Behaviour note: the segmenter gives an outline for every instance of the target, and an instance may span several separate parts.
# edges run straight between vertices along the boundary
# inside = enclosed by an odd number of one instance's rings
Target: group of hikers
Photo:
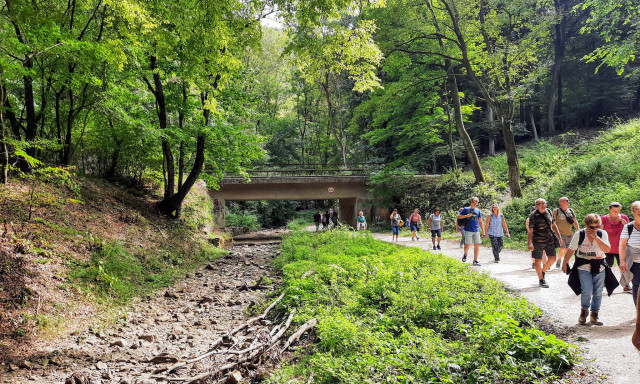
[[[527,241],[540,287],[549,288],[544,275],[554,265],[569,275],[568,284],[577,295],[581,295],[581,310],[577,322],[585,325],[588,316],[592,325],[602,325],[599,316],[603,288],[610,295],[620,284],[624,291],[632,294],[633,302],[637,308],[637,298],[640,285],[640,201],[633,202],[630,207],[634,220],[621,213],[622,205],[616,201],[609,204],[609,213],[605,215],[590,213],[583,220],[583,229],[567,197],[562,197],[553,211],[547,207],[546,199],[538,198],[525,223],[527,230]],[[457,214],[456,227],[462,234],[461,246],[465,247],[462,261],[466,262],[470,246],[474,246],[473,266],[480,266],[478,255],[482,236],[490,239],[495,264],[499,262],[505,236],[510,237],[506,221],[497,204],[492,205],[484,223],[482,211],[477,208],[479,201],[477,197],[472,197],[468,207],[461,208]],[[433,250],[440,249],[442,219],[438,208],[429,217],[427,225],[431,231]],[[423,221],[416,208],[408,219],[413,241],[419,240],[417,233]],[[404,223],[395,208],[390,216],[393,242],[398,240],[399,229]],[[610,269],[617,263],[621,274],[619,281]],[[573,265],[569,265],[572,256],[576,256]],[[640,346],[640,335],[638,335],[638,346]]]

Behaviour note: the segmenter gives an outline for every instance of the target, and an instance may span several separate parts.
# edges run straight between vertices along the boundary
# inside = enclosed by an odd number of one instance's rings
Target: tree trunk
[[[453,143],[453,131],[450,107],[448,101],[448,97],[447,100],[447,114],[448,118],[449,134],[449,146],[452,163],[452,168],[457,171],[457,164]]]
[[[494,125],[494,114],[493,109],[492,107],[488,105],[487,108],[488,108],[487,115],[488,120],[490,127],[488,138],[489,139],[488,148],[488,152],[490,156],[494,156],[496,155],[495,146],[495,133],[493,129]]]
[[[461,108],[461,103],[457,83],[455,76],[450,75],[450,91],[454,112],[454,117],[458,133],[461,138],[473,170],[476,182],[484,182],[485,180],[476,151],[470,138],[464,126],[463,118]]]
[[[512,198],[513,197],[522,197],[522,193],[519,180],[520,180],[519,162],[517,156],[517,149],[516,147],[513,133],[511,120],[505,119],[503,117],[502,124],[502,128],[503,136],[507,158],[509,174],[509,185]]]
[[[551,71],[551,81],[548,101],[547,122],[547,130],[549,134],[553,134],[556,132],[555,119],[556,97],[559,103],[561,103],[561,94],[556,93],[559,89],[560,75],[563,59],[564,61],[565,41],[565,31],[566,17],[562,16],[559,22],[554,26],[555,30],[554,42],[554,62]],[[554,5],[557,12],[562,12],[563,10],[558,1],[559,0],[555,0]]]
[[[526,124],[529,126],[534,140],[536,143],[539,139],[536,125],[532,106],[531,102],[527,101],[526,103],[525,110],[525,115],[528,119],[530,124]]]
[[[5,98],[4,87],[0,87],[0,143],[2,152],[2,156],[0,160],[0,183],[5,184],[8,182],[9,155],[5,137],[4,112]]]
[[[35,141],[37,134],[37,119],[35,111],[35,98],[33,88],[33,79],[28,75],[23,75],[24,93],[24,99],[26,115],[26,126],[25,139],[28,143],[32,143]],[[26,57],[23,62],[23,66],[26,72],[31,72],[34,63],[30,57]],[[32,145],[28,145],[26,152],[30,157],[36,157],[36,147]]]

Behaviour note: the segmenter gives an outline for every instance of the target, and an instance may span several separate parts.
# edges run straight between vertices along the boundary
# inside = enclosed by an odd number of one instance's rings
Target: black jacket
[[[582,291],[577,267],[591,262],[592,261],[580,258],[576,258],[573,268],[567,265],[567,275],[569,273],[568,284],[576,295],[580,295]],[[609,266],[605,264],[605,279],[604,286],[607,292],[610,297],[614,290],[619,286],[619,282],[611,270]],[[592,269],[599,266],[603,263],[603,259],[596,259],[592,265]]]

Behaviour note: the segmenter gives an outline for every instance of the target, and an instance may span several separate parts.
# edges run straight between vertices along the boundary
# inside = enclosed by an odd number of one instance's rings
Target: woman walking
[[[442,224],[442,219],[440,209],[436,208],[434,212],[429,216],[427,225],[431,231],[432,240],[433,246],[433,250],[441,250],[440,245],[443,227]],[[436,236],[437,238],[437,246],[436,243]]]
[[[398,213],[397,209],[394,209],[390,217],[392,229],[392,241],[398,241],[399,229],[400,225],[401,217]]]
[[[500,253],[503,248],[503,238],[505,234],[510,237],[509,231],[506,224],[506,221],[497,204],[493,204],[485,225],[485,238],[490,238],[495,263],[499,263],[500,259]]]
[[[412,232],[412,241],[416,241],[419,240],[417,233],[419,226],[422,226],[421,216],[419,214],[419,210],[416,208],[412,214],[410,216],[409,220],[410,224],[410,228]]]
[[[602,297],[602,291],[605,283],[606,265],[604,261],[605,253],[611,250],[607,232],[599,229],[601,222],[599,214],[591,213],[584,218],[585,228],[575,233],[572,238],[562,262],[562,269],[566,274],[568,262],[575,251],[575,261],[570,274],[578,273],[581,291],[581,311],[578,320],[579,324],[585,324],[590,309],[590,323],[594,325],[604,324],[598,320]]]

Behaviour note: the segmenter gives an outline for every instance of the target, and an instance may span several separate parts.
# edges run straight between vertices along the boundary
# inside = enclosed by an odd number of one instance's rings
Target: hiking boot
[[[462,258],[462,262],[466,262],[467,256],[465,253]]]
[[[543,288],[549,288],[549,286],[544,279],[540,279],[542,280],[539,280],[539,286]]]
[[[419,239],[419,236],[416,235],[416,241],[420,240]]]
[[[604,324],[598,320],[598,312],[591,311],[590,318],[590,324],[594,325],[598,325],[599,326]]]
[[[558,259],[556,263],[556,268],[560,268],[561,266],[561,261]]]
[[[531,269],[535,269],[535,263],[532,263]]]
[[[586,319],[589,313],[589,310],[587,309],[581,309],[580,315],[578,319],[578,321],[580,324],[584,324],[586,323]]]
[[[624,292],[630,293],[632,294],[633,292],[631,287],[627,285],[627,287],[626,285],[623,289]]]
[[[499,258],[495,258],[494,261],[494,263],[499,263],[500,261],[500,259]]]
[[[436,250],[437,249],[435,245],[433,246],[433,250]]]
[[[441,250],[439,243],[437,246],[437,250]]]
[[[472,264],[474,266],[480,266],[481,264],[476,260],[474,260]]]

